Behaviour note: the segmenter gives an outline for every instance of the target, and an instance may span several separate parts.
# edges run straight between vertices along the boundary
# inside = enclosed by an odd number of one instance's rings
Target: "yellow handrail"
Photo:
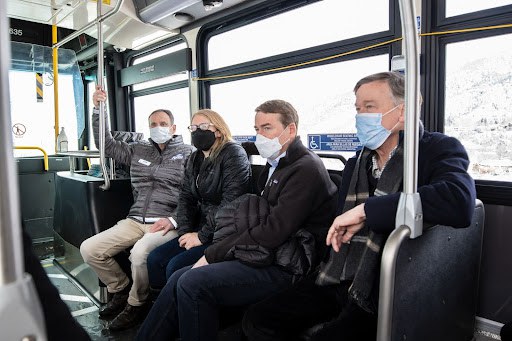
[[[54,121],[55,150],[56,154],[58,152],[57,139],[60,131],[59,124],[59,103],[58,80],[58,48],[52,48],[53,72],[54,97]],[[57,43],[58,38],[57,33],[57,26],[52,24],[52,42],[53,44]]]
[[[14,146],[14,149],[27,150],[38,150],[42,152],[43,153],[44,161],[44,167],[45,171],[48,171],[49,169],[48,155],[44,149],[40,147],[34,146]]]

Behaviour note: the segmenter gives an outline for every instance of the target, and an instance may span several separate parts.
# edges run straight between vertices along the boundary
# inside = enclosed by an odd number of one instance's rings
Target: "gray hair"
[[[362,85],[373,82],[378,81],[382,81],[387,83],[391,91],[393,98],[394,103],[397,105],[404,102],[405,96],[405,79],[403,74],[396,72],[382,72],[367,76],[358,81],[354,88],[355,93]]]
[[[148,121],[152,115],[158,112],[163,112],[169,116],[171,123],[171,125],[174,125],[174,117],[171,111],[166,109],[156,109],[158,110],[154,110],[148,117]]]

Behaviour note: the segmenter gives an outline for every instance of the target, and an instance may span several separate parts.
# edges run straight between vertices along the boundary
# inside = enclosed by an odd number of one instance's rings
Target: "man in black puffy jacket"
[[[160,294],[160,298],[153,307],[138,335],[138,340],[168,340],[179,335],[183,341],[194,340],[215,340],[217,335],[219,306],[239,307],[254,303],[290,286],[297,275],[288,264],[279,264],[275,261],[283,246],[289,244],[301,244],[303,235],[308,235],[308,242],[316,238],[321,246],[336,209],[336,188],[322,162],[316,155],[305,148],[297,135],[298,116],[292,105],[282,100],[270,100],[256,108],[255,127],[257,135],[255,144],[259,152],[268,162],[258,181],[258,190],[263,201],[258,203],[268,206],[268,213],[263,215],[258,223],[252,225],[250,229],[235,228],[233,233],[207,248],[204,255],[192,268],[186,267],[173,274]],[[251,210],[241,208],[237,213],[240,222],[251,218],[243,215]],[[261,263],[260,251],[268,254]]]

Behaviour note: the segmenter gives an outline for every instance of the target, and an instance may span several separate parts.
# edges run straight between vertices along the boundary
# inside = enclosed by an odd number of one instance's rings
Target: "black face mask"
[[[196,131],[192,132],[191,137],[192,135],[192,142],[195,147],[200,150],[205,151],[209,150],[215,142],[216,138],[215,133],[210,130],[205,130],[205,131],[198,129]]]

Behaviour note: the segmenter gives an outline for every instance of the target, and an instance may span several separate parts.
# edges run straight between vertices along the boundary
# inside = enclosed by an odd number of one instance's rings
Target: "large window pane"
[[[460,139],[465,146],[469,154],[471,163],[470,172],[475,178],[497,180],[512,181],[512,50],[508,47],[512,46],[512,34],[450,44],[446,48],[446,83],[445,116],[445,132]]]
[[[512,0],[463,0],[465,1],[457,0],[446,0],[446,17],[449,17],[478,11],[493,8],[502,6],[512,4]]]
[[[11,119],[13,126],[13,146],[35,146],[43,148],[49,154],[54,154],[55,150],[54,129],[55,119],[53,82],[49,74],[43,74],[42,99],[38,100],[36,93],[36,76],[35,72],[18,71],[10,70],[9,75],[10,91]],[[64,127],[68,138],[68,150],[77,150],[78,146],[77,121],[77,109],[75,105],[75,89],[72,75],[60,74],[59,79],[59,126]],[[41,152],[34,150],[15,150],[14,155],[18,157],[27,156],[41,156]]]
[[[389,2],[382,0],[365,0],[354,2],[335,0],[324,0],[232,30],[212,37],[208,44],[209,69],[213,69],[307,48],[389,29]]]
[[[189,144],[191,140],[190,135],[186,127],[190,125],[189,87],[186,88],[178,89],[145,96],[137,97],[134,98],[135,120],[136,131],[144,133],[144,138],[150,138],[149,131],[148,117],[151,112],[158,109],[169,109],[173,114],[177,128],[176,134],[183,135],[184,142]]]
[[[218,111],[225,119],[234,135],[254,135],[254,109],[260,104],[267,100],[274,99],[282,99],[288,101],[297,109],[300,118],[298,131],[304,144],[307,134],[332,133],[355,133],[355,116],[353,87],[360,78],[376,72],[387,71],[389,56],[386,54],[378,56],[333,64],[319,66],[215,85],[211,86],[211,99],[212,109]]]

